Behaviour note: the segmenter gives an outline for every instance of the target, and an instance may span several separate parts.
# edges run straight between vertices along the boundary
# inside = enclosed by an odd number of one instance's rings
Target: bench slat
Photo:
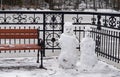
[[[41,49],[41,46],[39,46],[36,44],[19,44],[13,45],[15,44],[9,45],[2,44],[1,46],[0,44],[0,48],[1,52],[3,50],[30,50]]]
[[[0,35],[0,39],[37,39],[38,37],[38,35],[32,35],[34,34],[30,35]]]
[[[37,33],[39,31],[36,29],[0,29],[0,33]]]
[[[0,29],[0,39],[35,39],[39,38],[39,35],[37,34],[39,34],[37,29]]]

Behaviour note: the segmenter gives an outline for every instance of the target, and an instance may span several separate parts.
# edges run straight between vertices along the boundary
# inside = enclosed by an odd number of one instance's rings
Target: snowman
[[[76,65],[76,63],[78,59],[78,50],[77,52],[76,48],[79,44],[79,42],[74,34],[73,30],[73,26],[71,22],[66,22],[64,26],[64,33],[62,33],[60,37],[59,42],[61,48],[61,52],[58,58],[59,64],[59,66],[65,69],[73,69]]]
[[[79,63],[80,67],[81,70],[86,70],[86,71],[90,70],[96,65],[98,61],[97,56],[95,53],[95,42],[90,36],[89,30],[90,31],[91,30],[90,27],[86,26],[85,29],[85,38],[83,38],[80,45],[81,47],[80,52],[81,50],[80,61]]]

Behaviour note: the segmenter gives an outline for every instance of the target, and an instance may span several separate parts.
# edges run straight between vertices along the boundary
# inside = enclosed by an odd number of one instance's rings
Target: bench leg
[[[43,50],[41,50],[41,64],[39,68],[42,69],[48,70],[43,66]]]
[[[37,63],[39,63],[39,51],[38,49],[37,56]]]
[[[43,68],[43,51],[41,49],[41,63],[40,68]]]
[[[43,69],[48,70],[44,67],[43,66],[43,50],[39,51],[41,50],[38,50],[37,57],[37,63],[39,63],[39,55],[40,57],[39,53],[41,52],[41,63],[39,67],[41,69]]]

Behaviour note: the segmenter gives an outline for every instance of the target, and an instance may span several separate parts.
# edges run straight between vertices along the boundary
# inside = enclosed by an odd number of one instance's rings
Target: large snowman
[[[59,66],[65,69],[73,69],[76,65],[78,58],[78,51],[76,49],[77,45],[78,47],[79,42],[74,34],[73,30],[73,26],[71,22],[66,22],[64,26],[64,33],[61,34],[59,41],[59,43],[61,47],[61,52],[58,58],[59,64]]]
[[[91,30],[89,26],[86,26],[85,29],[85,38],[83,38],[80,45],[81,47],[80,52],[81,50],[80,61],[79,63],[80,67],[81,70],[86,70],[86,71],[90,70],[96,65],[98,61],[97,56],[95,53],[95,42],[90,36],[89,30],[90,31]]]

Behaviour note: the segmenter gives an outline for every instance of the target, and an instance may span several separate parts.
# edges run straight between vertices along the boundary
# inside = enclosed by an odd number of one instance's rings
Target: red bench
[[[39,53],[41,52],[41,63],[40,68],[43,68],[43,52],[42,54],[43,51],[42,46],[43,42],[39,37],[39,30],[37,29],[0,29],[0,39],[3,41],[2,39],[4,39],[5,43],[4,41],[4,45],[3,43],[0,43],[0,51],[4,51],[11,50],[9,51],[16,50],[37,50],[37,63],[39,63],[39,55],[40,57]],[[10,40],[20,39],[24,39],[24,41],[30,39],[38,40],[37,41],[36,45],[35,42],[31,43],[29,41],[29,45],[28,42],[26,45],[26,42],[16,43],[12,44],[14,43],[8,44],[7,44],[5,39]]]

